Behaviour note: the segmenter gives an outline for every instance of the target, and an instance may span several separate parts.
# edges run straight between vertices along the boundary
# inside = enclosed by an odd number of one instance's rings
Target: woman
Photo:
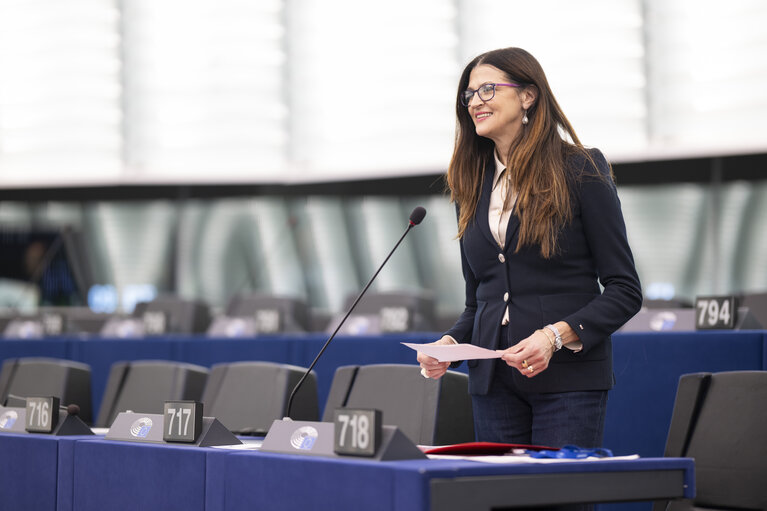
[[[561,446],[597,447],[601,445],[608,389],[613,386],[611,335],[640,309],[642,296],[610,167],[598,149],[585,150],[554,97],[541,66],[533,56],[519,48],[505,48],[482,54],[469,63],[463,72],[458,86],[456,143],[446,180],[458,210],[458,227],[466,292],[466,308],[456,323],[436,344],[471,343],[493,350],[502,350],[502,358],[468,361],[477,440],[486,441]],[[421,354],[417,355],[425,377],[440,378],[450,365]]]

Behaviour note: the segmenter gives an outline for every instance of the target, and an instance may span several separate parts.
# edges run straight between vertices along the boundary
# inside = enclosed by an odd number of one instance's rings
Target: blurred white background
[[[0,0],[0,189],[9,200],[0,201],[0,233],[70,228],[82,233],[88,249],[81,260],[103,310],[131,310],[136,300],[165,292],[204,300],[220,310],[235,292],[251,291],[298,296],[315,308],[335,313],[360,289],[399,236],[413,205],[425,205],[430,213],[372,288],[381,291],[413,290],[434,293],[439,314],[453,319],[464,305],[453,207],[438,189],[421,198],[398,192],[378,197],[344,193],[273,194],[188,200],[182,191],[188,185],[333,183],[357,179],[439,175],[445,171],[453,148],[456,87],[461,70],[472,57],[491,49],[509,46],[525,47],[539,59],[562,106],[585,145],[599,147],[613,163],[689,160],[700,179],[623,186],[618,180],[630,240],[647,297],[691,299],[698,294],[767,290],[767,177],[735,182],[722,173],[722,157],[767,153],[767,2],[760,0],[501,0]],[[109,197],[26,199],[31,189],[86,188],[101,185],[117,190]],[[179,196],[114,199],[127,185],[179,185]],[[0,306],[18,307],[25,293],[12,291]],[[43,285],[41,304],[57,303]],[[35,277],[19,273],[26,290]],[[40,274],[36,285],[52,279]]]
[[[681,156],[762,152],[767,149],[767,134],[760,124],[767,115],[767,3],[761,0],[734,0],[726,5],[714,0],[502,0],[389,0],[380,2],[343,0],[0,0],[0,187],[142,183],[268,182],[286,183],[443,172],[450,157],[454,132],[454,101],[459,72],[474,55],[493,48],[519,45],[539,58],[557,96],[584,144],[600,147],[613,162]]]

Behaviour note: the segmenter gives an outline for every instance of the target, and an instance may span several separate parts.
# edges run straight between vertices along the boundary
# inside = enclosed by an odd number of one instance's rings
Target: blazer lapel
[[[515,206],[510,216],[509,221],[507,226],[505,242],[504,246],[506,252],[511,247],[512,243],[512,239],[515,238],[520,226],[520,220],[516,213],[516,206]],[[516,242],[514,245],[514,250],[516,247]]]
[[[498,248],[498,244],[491,233],[488,219],[490,198],[492,190],[494,171],[494,167],[490,164],[485,170],[481,193],[475,216],[475,220],[481,232],[494,247]]]

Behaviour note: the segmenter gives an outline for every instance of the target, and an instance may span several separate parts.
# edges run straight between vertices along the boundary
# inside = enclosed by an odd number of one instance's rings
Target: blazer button
[[[510,293],[506,292],[503,297],[504,302],[508,302],[509,298],[509,294]]]
[[[505,263],[505,255],[504,257],[503,253],[499,253],[498,256],[498,258],[501,263]]]

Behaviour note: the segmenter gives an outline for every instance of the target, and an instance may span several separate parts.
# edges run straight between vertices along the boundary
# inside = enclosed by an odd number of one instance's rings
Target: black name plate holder
[[[68,413],[66,409],[60,407],[55,411],[50,412],[57,415],[58,420],[50,432],[43,432],[56,436],[66,436],[79,435],[88,436],[93,435],[92,430],[76,415]],[[27,410],[26,408],[8,407],[0,406],[0,432],[21,433],[21,434],[34,433],[38,433],[25,430]]]
[[[164,428],[165,428],[164,415],[160,414],[145,414],[130,412],[120,412],[104,437],[109,440],[115,440],[145,443],[168,444],[163,438]],[[198,437],[194,443],[181,444],[174,442],[175,445],[192,445],[202,447],[243,444],[240,440],[219,421],[212,417],[203,417]]]
[[[260,451],[287,454],[331,457],[342,457],[334,451],[335,431],[334,423],[328,422],[293,421],[289,419],[274,420],[261,446]],[[396,427],[383,425],[382,428],[380,445],[375,454],[369,459],[381,461],[417,459],[427,459],[426,455]]]
[[[261,451],[288,454],[333,457],[337,457],[334,451],[334,424],[329,422],[295,421],[288,419],[274,420],[261,446]]]

